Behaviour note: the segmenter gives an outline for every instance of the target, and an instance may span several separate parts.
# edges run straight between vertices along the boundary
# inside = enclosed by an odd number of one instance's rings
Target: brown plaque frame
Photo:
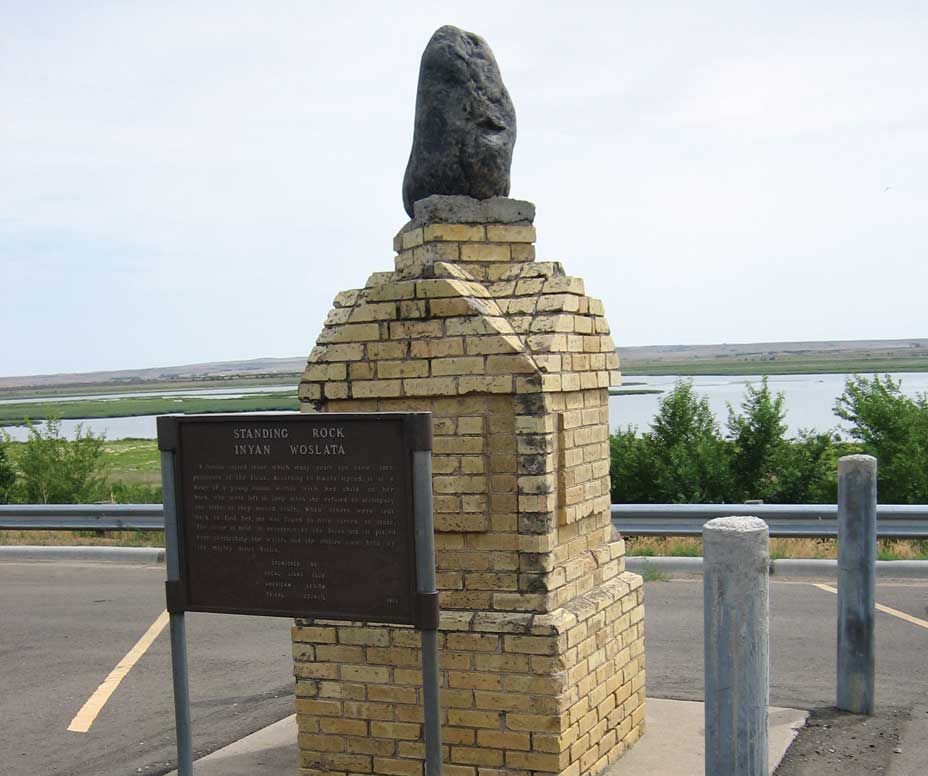
[[[413,452],[432,449],[430,413],[281,413],[172,416],[158,417],[158,449],[172,453],[179,578],[167,582],[168,609],[172,612],[192,611],[408,624],[427,629],[437,627],[436,596],[417,592]],[[323,467],[354,466],[354,482],[366,466],[390,466],[393,499],[387,511],[394,523],[380,522],[385,530],[394,530],[397,557],[377,555],[377,548],[362,545],[356,529],[345,547],[332,537],[319,539],[323,533],[337,534],[346,520],[362,520],[347,507],[320,506],[318,488],[313,502],[303,479],[276,486],[270,480],[259,480],[260,496],[243,484],[234,487],[235,494],[214,507],[208,484],[194,485],[194,471],[220,473],[196,475],[202,479],[236,477],[239,466],[255,487],[255,472],[289,465],[297,459],[304,477]],[[295,602],[292,595],[279,592],[298,586],[310,567],[322,580],[324,602]],[[347,484],[323,485],[334,500],[343,498]],[[347,572],[356,571],[379,574],[379,583]],[[269,506],[283,502],[288,513],[281,515]],[[319,436],[339,427],[346,436]],[[332,588],[327,581],[330,572],[341,581]],[[285,543],[269,537],[269,530],[291,541]],[[261,498],[261,506],[248,509],[248,501]],[[290,534],[276,524],[279,518],[289,525]],[[310,511],[299,513],[301,499]],[[356,506],[357,510],[370,514],[371,508]],[[234,537],[222,532],[231,527]]]

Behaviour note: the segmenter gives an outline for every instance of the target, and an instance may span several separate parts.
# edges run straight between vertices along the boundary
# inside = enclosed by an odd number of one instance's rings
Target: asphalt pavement
[[[111,695],[86,733],[67,731],[78,711],[164,610],[164,565],[0,563],[0,748],[0,771],[6,776],[157,776],[173,769],[176,758],[169,636],[165,628]],[[192,725],[197,756],[219,748],[293,713],[290,620],[188,613],[187,620]]]
[[[77,713],[163,611],[164,566],[32,562],[0,562],[0,719],[4,720],[0,744],[0,763],[8,776],[121,776],[136,773],[158,776],[174,768],[173,710],[168,632],[161,632],[107,700],[85,734],[66,730]],[[187,614],[194,744],[198,756],[221,748],[292,714],[289,620],[203,614]],[[827,709],[834,701],[835,595],[812,580],[771,580],[771,704],[813,710]],[[645,583],[648,696],[694,700],[702,699],[702,586],[699,577]],[[918,706],[928,695],[928,628],[881,611],[877,616],[877,706],[896,714],[898,733],[924,729]],[[879,580],[877,602],[921,620],[928,620],[928,582]],[[905,751],[896,754],[924,762],[920,755]]]
[[[811,710],[811,716],[776,772],[776,776],[925,776],[928,759],[928,706],[928,580],[878,579],[876,601],[896,613],[876,612],[876,708],[873,717],[848,714],[835,711],[836,602],[834,579],[770,579],[770,702],[775,705]],[[703,697],[702,582],[700,576],[645,583],[647,679],[648,694],[684,699]]]
[[[770,702],[775,705],[810,709],[835,704],[836,595],[816,587],[817,580],[777,580],[770,578]],[[703,696],[703,597],[701,577],[645,583],[645,634],[648,692],[661,697],[700,700]],[[911,706],[928,698],[928,629],[879,611],[876,616],[876,704]],[[877,584],[877,602],[926,620],[928,581],[900,580],[880,580]],[[826,586],[834,586],[834,580],[824,580]]]

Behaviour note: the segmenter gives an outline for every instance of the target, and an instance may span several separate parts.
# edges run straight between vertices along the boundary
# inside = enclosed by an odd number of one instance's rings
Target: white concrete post
[[[713,776],[768,776],[767,712],[769,689],[768,641],[769,627],[768,575],[769,571],[769,534],[767,524],[758,518],[741,516],[712,519],[703,526],[705,683],[705,774]]]
[[[872,714],[874,709],[875,642],[874,635],[877,484],[877,460],[870,455],[849,455],[839,459],[838,525],[837,665],[837,708],[859,714]]]

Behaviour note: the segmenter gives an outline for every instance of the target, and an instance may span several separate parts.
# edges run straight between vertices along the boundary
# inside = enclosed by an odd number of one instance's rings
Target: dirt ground
[[[909,718],[909,710],[902,708],[883,707],[873,716],[854,715],[831,708],[816,709],[811,712],[807,724],[800,732],[776,771],[774,776],[878,776],[888,774],[894,759],[901,755],[900,738],[901,732]]]

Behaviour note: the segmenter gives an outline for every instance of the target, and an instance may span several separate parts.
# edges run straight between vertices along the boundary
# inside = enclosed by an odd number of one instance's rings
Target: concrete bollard
[[[713,776],[768,776],[768,750],[767,735],[769,680],[768,646],[769,624],[768,576],[769,570],[769,532],[765,522],[755,517],[723,517],[708,521],[703,528],[704,583],[705,703],[705,774]]]
[[[877,484],[877,460],[869,455],[850,455],[839,459],[838,520],[838,563],[836,692],[838,708],[858,714],[872,714],[874,709],[875,642],[874,636]]]

